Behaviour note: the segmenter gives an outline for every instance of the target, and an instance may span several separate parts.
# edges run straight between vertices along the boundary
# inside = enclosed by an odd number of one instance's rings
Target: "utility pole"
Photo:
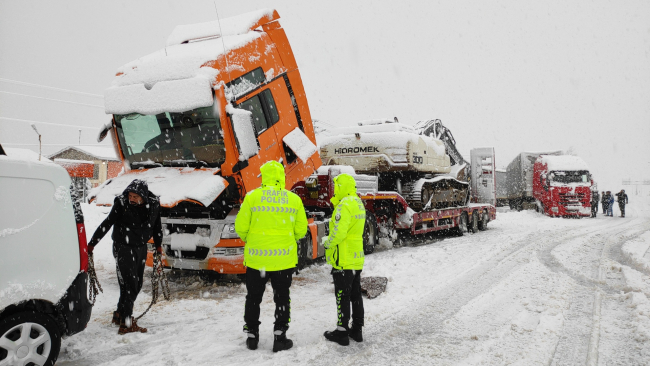
[[[83,131],[80,129],[78,129],[79,133],[79,141],[78,145],[80,146],[81,132]]]
[[[39,161],[41,161],[42,150],[41,135],[38,131],[35,125],[36,124],[31,124],[31,126],[38,135],[39,137]]]

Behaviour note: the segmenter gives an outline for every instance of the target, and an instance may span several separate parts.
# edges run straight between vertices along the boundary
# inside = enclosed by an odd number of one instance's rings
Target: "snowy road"
[[[381,250],[366,258],[365,276],[385,276],[389,278],[387,291],[376,299],[365,301],[366,313],[365,342],[344,347],[326,342],[321,333],[334,328],[336,316],[333,288],[327,265],[317,264],[295,276],[292,288],[292,323],[288,334],[295,344],[290,351],[272,354],[273,306],[270,285],[263,303],[260,349],[248,352],[241,332],[245,289],[241,283],[222,283],[189,274],[174,274],[172,283],[173,301],[158,303],[140,324],[149,328],[149,333],[119,336],[109,322],[119,295],[109,234],[96,250],[97,269],[105,292],[100,295],[87,330],[63,341],[58,365],[224,365],[246,364],[267,365],[305,364],[323,365],[647,365],[650,354],[650,199],[634,196],[626,219],[605,217],[577,220],[548,218],[533,212],[499,212],[497,220],[490,223],[488,231],[462,237],[450,237],[421,246]],[[88,231],[92,232],[107,212],[106,208],[84,206]],[[136,312],[141,312],[150,300],[150,283],[147,277],[144,290],[136,303]]]

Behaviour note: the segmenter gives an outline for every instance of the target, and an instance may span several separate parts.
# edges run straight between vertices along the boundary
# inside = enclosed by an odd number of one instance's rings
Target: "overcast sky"
[[[571,150],[587,161],[601,189],[620,190],[622,178],[650,179],[650,1],[290,1],[215,1],[221,18],[267,7],[277,8],[299,64],[313,117],[341,127],[359,120],[397,116],[401,122],[413,124],[420,120],[439,118],[453,132],[461,152],[467,155],[473,147],[494,146],[498,167],[505,167],[520,151]],[[0,144],[35,149],[38,138],[26,121],[34,121],[43,136],[44,152],[49,154],[78,141],[78,126],[82,126],[81,144],[93,144],[99,127],[110,119],[104,113],[102,95],[119,66],[164,47],[166,39],[176,25],[216,20],[215,2],[211,1],[47,1],[1,0],[0,5]]]

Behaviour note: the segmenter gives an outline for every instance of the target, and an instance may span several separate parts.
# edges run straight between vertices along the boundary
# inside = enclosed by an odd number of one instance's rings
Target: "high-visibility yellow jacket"
[[[347,174],[341,174],[335,178],[335,192],[334,196],[331,200],[335,207],[332,219],[329,224],[329,235],[324,244],[326,248],[326,258],[328,263],[332,265],[335,269],[354,269],[359,270],[363,269],[364,261],[363,237],[366,214],[363,203],[356,193],[356,183],[353,177]]]
[[[242,240],[246,243],[244,251],[244,266],[263,271],[277,271],[295,267],[298,261],[297,248],[297,241],[305,236],[307,232],[307,219],[302,201],[297,195],[285,189],[285,180],[284,167],[276,161],[269,161],[260,168],[262,175],[262,186],[248,193],[245,197],[235,221],[235,230]]]

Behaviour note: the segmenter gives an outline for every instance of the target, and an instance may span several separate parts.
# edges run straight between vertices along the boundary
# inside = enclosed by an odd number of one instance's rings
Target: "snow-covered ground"
[[[120,336],[110,322],[119,295],[109,234],[95,250],[97,271],[104,291],[99,297],[87,330],[63,341],[58,365],[229,365],[240,364],[273,365],[301,364],[322,365],[648,365],[650,357],[650,197],[631,196],[627,218],[599,216],[595,219],[562,219],[545,217],[531,211],[515,212],[501,209],[487,231],[461,237],[438,238],[423,245],[381,250],[367,257],[363,276],[386,276],[389,280],[386,292],[372,300],[365,299],[366,323],[363,342],[344,347],[325,341],[322,333],[335,327],[336,314],[333,286],[327,265],[316,264],[296,275],[291,289],[292,301],[291,327],[287,334],[294,342],[294,349],[276,354],[272,353],[273,301],[269,284],[262,307],[259,350],[247,351],[242,331],[245,287],[241,282],[221,282],[186,273],[172,273],[172,300],[160,302],[140,322],[150,332]],[[107,208],[83,205],[87,228],[91,234],[108,212]],[[146,277],[144,289],[136,303],[136,313],[143,311],[150,300],[150,279]]]

